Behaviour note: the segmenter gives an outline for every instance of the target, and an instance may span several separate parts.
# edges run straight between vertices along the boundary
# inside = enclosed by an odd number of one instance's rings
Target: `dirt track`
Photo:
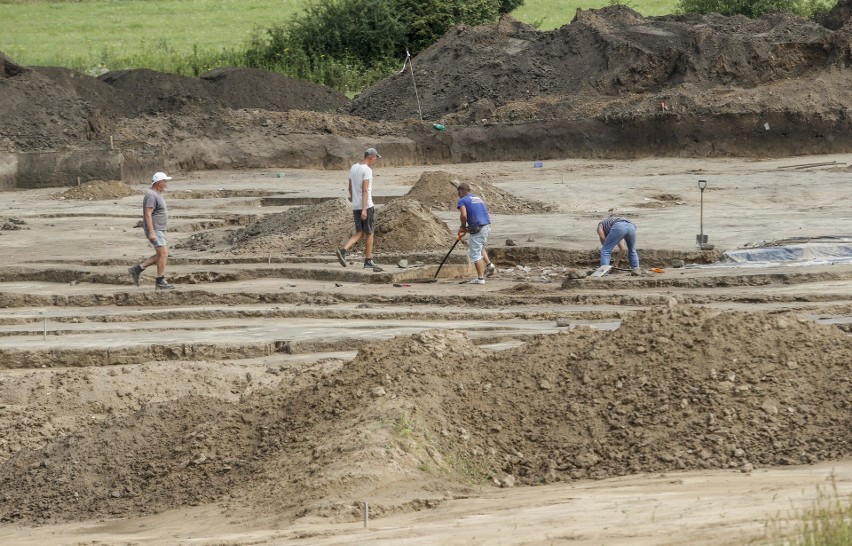
[[[125,268],[147,252],[136,225],[142,185],[125,197],[115,197],[111,185],[0,194],[13,226],[0,234],[15,258],[3,265],[1,347],[5,369],[0,376],[0,475],[5,538],[18,544],[57,532],[63,543],[80,539],[164,544],[196,537],[233,544],[368,540],[413,543],[420,536],[440,536],[440,529],[468,512],[530,511],[528,494],[540,499],[541,515],[527,514],[508,537],[501,526],[475,527],[444,542],[500,539],[513,544],[572,537],[582,543],[672,543],[673,514],[681,514],[677,528],[700,544],[736,543],[761,532],[763,521],[789,506],[787,497],[804,503],[833,467],[841,493],[852,490],[849,463],[852,417],[849,380],[852,267],[849,263],[671,268],[677,258],[696,265],[719,259],[720,251],[789,239],[817,246],[843,244],[838,226],[848,226],[848,155],[807,158],[807,162],[837,162],[834,166],[788,170],[802,159],[749,162],[730,160],[553,161],[538,168],[527,162],[438,167],[450,177],[481,181],[483,191],[543,202],[551,211],[534,214],[495,213],[492,251],[500,272],[482,288],[457,284],[471,274],[460,247],[436,284],[422,284],[451,242],[455,214],[440,203],[384,236],[395,243],[377,257],[385,272],[339,267],[329,244],[297,219],[326,208],[345,191],[339,172],[299,170],[179,174],[170,189],[173,294],[131,285]],[[595,221],[612,211],[636,219],[643,267],[663,267],[664,273],[564,281],[571,271],[583,273],[596,267]],[[567,517],[577,507],[565,495],[609,509],[626,502],[626,530],[570,525],[542,536],[528,522]],[[427,178],[442,188],[446,175],[424,177],[422,168],[377,168],[380,214]],[[715,504],[683,505],[690,496],[712,499],[714,486],[702,476],[721,476],[747,500],[736,518]],[[411,227],[444,223],[444,246],[430,252],[402,249]],[[716,250],[697,251],[698,177],[705,178],[705,230]],[[116,517],[148,527],[143,537],[117,521],[95,529],[87,521]],[[371,505],[373,533],[359,532],[360,501]],[[683,500],[668,508],[668,485],[676,484]],[[514,480],[517,490],[498,490],[492,480]],[[265,228],[271,226],[291,242],[281,247]],[[779,495],[754,497],[765,486]],[[227,514],[230,525],[209,524]]]

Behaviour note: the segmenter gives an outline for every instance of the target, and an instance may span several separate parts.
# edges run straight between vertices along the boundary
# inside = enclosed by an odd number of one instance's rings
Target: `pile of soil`
[[[145,69],[113,71],[96,78],[65,68],[50,67],[22,68],[3,55],[0,64],[3,68],[0,85],[4,100],[0,108],[0,150],[15,151],[50,150],[70,145],[83,145],[108,135],[122,136],[122,121],[135,118],[151,119],[154,124],[158,117],[167,114],[178,115],[186,120],[174,120],[172,130],[199,125],[209,128],[217,125],[217,120],[228,110],[251,109],[278,112],[301,110],[332,112],[346,108],[350,102],[345,95],[329,87],[285,77],[269,71],[243,68],[225,68],[212,71],[197,79]],[[133,134],[123,136],[132,140]]]
[[[229,403],[189,394],[163,404],[148,404],[129,414],[112,416],[71,435],[57,430],[43,448],[24,448],[0,468],[0,521],[39,522],[124,517],[220,499],[284,519],[310,514],[357,519],[357,501],[369,497],[376,515],[471,491],[486,482],[531,484],[689,469],[729,469],[746,472],[765,465],[803,464],[849,456],[852,451],[849,363],[852,359],[852,339],[837,328],[799,319],[795,314],[725,312],[672,304],[629,315],[616,332],[581,328],[534,339],[512,350],[488,354],[471,343],[462,331],[435,330],[370,344],[349,364],[290,376]],[[88,388],[84,370],[67,370],[62,386],[51,385],[67,396]],[[27,434],[42,435],[42,426],[20,427],[14,433],[23,447],[31,445]],[[35,391],[29,395],[47,397],[50,393]]]
[[[121,181],[93,181],[93,182],[70,188],[53,196],[54,199],[98,200],[115,199],[126,197],[140,193]]]
[[[848,0],[840,0],[834,7],[826,13],[818,13],[815,18],[818,23],[832,30],[839,30],[852,19],[852,3]]]
[[[851,133],[847,106],[852,103],[852,0],[843,0],[821,20],[823,25],[787,14],[771,14],[755,20],[718,14],[644,17],[623,5],[579,11],[571,24],[543,33],[506,15],[496,26],[456,27],[413,60],[419,106],[408,71],[388,77],[351,100],[331,89],[257,69],[221,68],[196,79],[141,69],[111,72],[96,79],[61,68],[26,69],[3,57],[0,90],[0,151],[55,150],[75,146],[105,147],[114,138],[114,145],[127,154],[162,149],[166,166],[187,170],[270,166],[341,168],[350,162],[353,150],[381,141],[388,164],[507,160],[551,157],[641,157],[655,155],[799,155],[808,153],[848,153]],[[448,128],[438,136],[432,128],[432,120],[441,120]],[[305,112],[301,117],[284,113]]]
[[[243,228],[236,230],[230,238],[230,251],[238,255],[319,254],[331,252],[338,247],[349,237],[352,221],[351,205],[344,199],[336,199],[313,205],[295,207],[280,213],[267,215]]]
[[[266,110],[283,112],[293,110],[329,112],[348,108],[350,101],[345,95],[329,87],[302,80],[286,77],[270,71],[252,68],[221,68],[210,71],[201,76],[202,81],[210,83],[215,91],[215,95],[227,108],[234,109],[256,108]]]
[[[354,233],[351,204],[343,199],[333,199],[318,204],[291,208],[283,212],[265,216],[243,228],[227,232],[212,230],[195,234],[186,242],[176,247],[197,250],[227,250],[236,255],[266,256],[283,254],[300,255],[314,255],[331,253],[338,248]],[[453,241],[453,235],[445,223],[415,200],[399,198],[377,209],[374,252],[387,254],[437,251],[445,249],[449,241]]]
[[[404,197],[416,200],[433,210],[450,211],[457,210],[458,195],[456,188],[461,182],[467,182],[471,188],[471,193],[480,197],[484,200],[490,213],[511,214],[519,214],[543,212],[552,212],[557,208],[550,204],[520,198],[483,179],[494,175],[484,175],[475,178],[454,175],[445,171],[424,171],[418,180]]]
[[[393,200],[385,206],[377,209],[377,215],[374,248],[377,253],[393,254],[398,253],[445,251],[455,238],[455,234],[448,228],[446,223],[433,214],[418,201],[404,197]]]
[[[21,67],[4,56],[0,60],[0,95],[3,99],[0,103],[0,151],[27,151],[59,148],[73,142],[83,143],[92,138],[101,124],[93,107],[78,95],[74,89],[57,85],[48,77],[33,70]]]
[[[498,110],[506,105],[550,97],[564,104],[541,115],[534,106],[525,119],[549,119],[555,116],[594,114],[594,101],[609,97],[672,95],[680,90],[692,97],[703,91],[753,87],[829,75],[850,65],[852,58],[848,45],[852,28],[833,30],[788,14],[771,14],[755,20],[717,15],[676,15],[646,18],[624,5],[595,10],[579,10],[571,24],[543,33],[506,15],[497,26],[457,27],[414,59],[414,73],[424,119],[441,119],[453,113],[455,122],[499,121]],[[402,119],[417,117],[418,105],[413,90],[409,72],[393,75],[355,98],[350,112],[369,118]],[[797,98],[776,94],[776,100],[795,109]],[[839,88],[833,92],[847,98],[849,93]]]

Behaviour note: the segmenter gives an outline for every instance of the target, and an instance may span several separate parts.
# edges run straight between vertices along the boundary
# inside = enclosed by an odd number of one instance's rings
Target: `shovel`
[[[415,279],[407,282],[420,284],[427,283],[432,283],[437,282],[437,277],[443,265],[450,255],[458,243],[464,236],[460,234],[454,242],[450,249],[441,261],[433,277],[424,279]]]
[[[451,247],[447,253],[441,261],[433,277],[433,280],[437,280],[437,277],[442,267],[458,243],[463,237],[463,234],[459,234]]]

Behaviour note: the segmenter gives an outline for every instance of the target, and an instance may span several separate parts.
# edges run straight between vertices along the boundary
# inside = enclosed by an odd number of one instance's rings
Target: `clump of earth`
[[[54,198],[59,199],[92,200],[115,199],[129,196],[140,193],[121,181],[92,181],[92,182],[73,187],[66,190],[55,195]]]
[[[434,210],[456,210],[458,201],[457,186],[464,181],[471,186],[471,193],[481,197],[487,205],[489,212],[505,214],[520,214],[540,212],[551,212],[555,209],[553,205],[519,197],[497,187],[490,179],[495,175],[486,174],[476,177],[454,175],[445,171],[425,171],[405,196],[416,200]]]
[[[212,230],[195,234],[187,241],[175,247],[202,250],[228,249],[234,255],[268,256],[281,254],[304,255],[330,254],[343,245],[354,232],[354,222],[351,204],[343,199],[331,199],[318,204],[295,207],[279,213],[267,215],[239,229],[225,232]],[[438,218],[416,200],[405,198],[396,198],[386,205],[377,207],[374,246],[374,251],[387,254],[436,251],[444,249],[454,236],[444,222]],[[355,249],[362,248],[363,241]]]
[[[62,418],[66,434],[43,436],[43,426],[22,426],[14,411],[0,412],[0,446],[13,442],[26,446],[0,466],[0,521],[49,522],[145,514],[193,504],[215,501],[288,517],[318,515],[351,522],[359,516],[358,500],[369,494],[378,516],[399,509],[400,499],[373,489],[376,483],[406,482],[406,497],[426,501],[466,495],[488,483],[532,484],[690,469],[729,469],[746,472],[763,466],[808,464],[846,456],[852,451],[849,364],[852,359],[852,341],[842,330],[797,317],[796,313],[730,312],[673,304],[630,314],[616,331],[579,328],[535,338],[514,349],[491,353],[474,346],[462,330],[433,330],[364,346],[353,361],[267,381],[268,386],[246,391],[243,379],[239,400],[210,402],[195,392],[129,412],[118,409],[145,397],[146,382],[139,382],[132,397],[115,398],[116,379],[100,384],[87,369],[68,369],[54,376],[52,388],[71,400],[102,388],[100,399],[117,408],[94,424],[87,403]],[[20,392],[21,377],[11,376],[0,385],[4,401],[28,396],[30,407],[55,408],[49,393],[34,384],[31,392]],[[73,433],[86,425],[86,434]]]

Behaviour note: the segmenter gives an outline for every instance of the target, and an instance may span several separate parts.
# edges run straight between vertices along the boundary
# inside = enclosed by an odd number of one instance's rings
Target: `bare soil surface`
[[[177,176],[168,189],[172,254],[168,272],[176,291],[155,291],[148,271],[140,288],[132,285],[127,267],[149,253],[138,228],[142,184],[125,197],[113,197],[108,185],[92,184],[85,199],[59,199],[52,189],[0,193],[0,200],[21,229],[0,231],[13,256],[0,271],[0,485],[0,536],[8,543],[205,543],[216,544],[473,542],[519,544],[554,542],[648,544],[738,544],[762,536],[764,522],[793,506],[807,506],[832,474],[841,494],[852,492],[852,404],[849,366],[852,359],[852,263],[837,259],[743,265],[720,263],[721,251],[797,243],[835,250],[848,243],[847,155],[807,158],[829,166],[790,170],[798,161],[685,160],[512,162],[422,168],[376,167],[379,227],[376,258],[384,272],[339,265],[332,252],[349,234],[344,171],[207,171]],[[533,195],[545,206],[535,213],[495,212],[491,252],[499,272],[483,286],[459,284],[471,274],[465,249],[458,246],[436,282],[427,283],[453,239],[457,212],[425,206],[410,197],[432,177],[452,196],[452,180],[474,180],[506,197]],[[613,212],[636,220],[645,276],[586,277],[597,264],[596,220]],[[696,250],[695,236],[700,208],[696,178],[706,177],[704,222],[714,250]],[[362,502],[368,502],[371,521],[363,530]]]
[[[152,269],[134,286],[127,269],[152,253],[140,232],[142,184],[95,176],[0,193],[0,239],[5,251],[0,278],[0,542],[14,544],[343,544],[352,543],[423,544],[741,544],[760,540],[766,523],[787,508],[804,507],[829,483],[844,497],[852,491],[852,251],[849,0],[815,23],[777,14],[753,21],[712,15],[644,18],[624,6],[580,12],[572,24],[543,33],[505,17],[498,25],[455,29],[413,60],[422,113],[406,73],[392,76],[350,101],[330,89],[257,70],[221,69],[194,79],[135,69],[94,78],[59,68],[23,67],[0,55],[0,168],[47,154],[121,155],[124,167],[154,156],[174,177],[168,190],[171,292],[154,290]],[[374,144],[383,154],[375,169],[377,270],[362,268],[360,245],[342,267],[333,253],[352,232],[345,170]],[[466,243],[458,244],[437,273],[456,236],[455,185],[467,181],[490,205],[493,223],[488,250],[498,270],[484,285],[471,285]],[[636,222],[642,272],[590,277],[600,261],[596,222],[613,214]],[[743,263],[732,259],[734,250],[752,253]],[[372,518],[363,526],[363,502]]]

